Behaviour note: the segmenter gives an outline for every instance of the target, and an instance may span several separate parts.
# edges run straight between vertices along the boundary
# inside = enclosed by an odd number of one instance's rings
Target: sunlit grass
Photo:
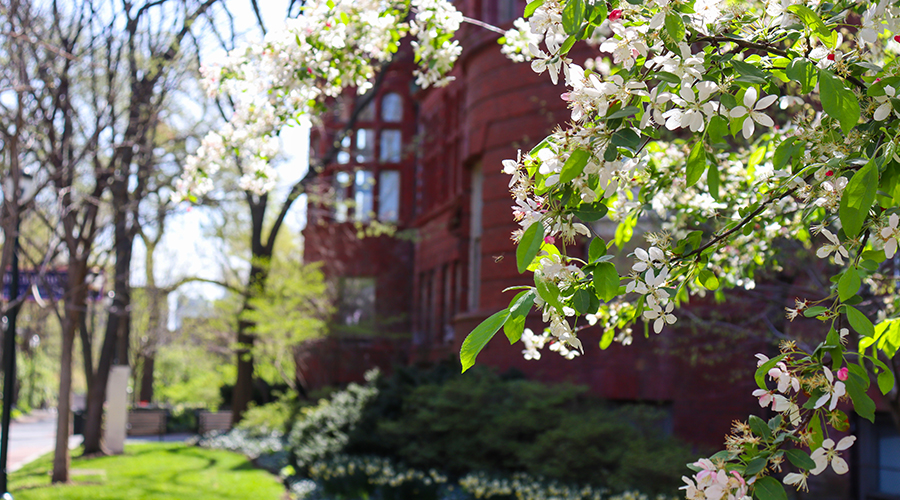
[[[125,455],[85,459],[73,458],[71,465],[70,485],[51,485],[52,453],[11,474],[10,491],[16,500],[35,500],[54,499],[77,500],[81,499],[102,500],[106,499],[153,500],[173,499],[184,500],[213,500],[280,499],[284,497],[284,489],[277,478],[266,472],[253,467],[244,456],[231,452],[198,448],[178,443],[127,444]]]

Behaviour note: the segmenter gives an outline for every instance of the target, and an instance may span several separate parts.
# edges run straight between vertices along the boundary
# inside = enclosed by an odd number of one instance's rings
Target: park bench
[[[222,411],[216,412],[200,411],[198,419],[198,433],[202,435],[210,431],[217,430],[230,430],[232,421],[232,411]]]
[[[166,432],[167,413],[166,410],[132,410],[128,412],[128,419],[127,434],[130,436],[140,436],[157,435],[161,438]]]

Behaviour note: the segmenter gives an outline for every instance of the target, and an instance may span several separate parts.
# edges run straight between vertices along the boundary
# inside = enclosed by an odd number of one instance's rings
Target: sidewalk
[[[53,451],[55,447],[56,429],[56,420],[57,416],[55,410],[36,410],[31,413],[15,420],[10,425],[8,471],[11,472],[17,470],[27,463],[32,461],[45,454]],[[69,449],[74,448],[81,444],[82,436],[69,436]]]
[[[10,423],[8,471],[12,472],[17,470],[26,464],[48,453],[54,451],[56,434],[56,412],[52,410],[37,410]],[[147,442],[184,442],[194,434],[181,433],[158,436],[150,436],[130,437],[126,438],[126,445]],[[83,436],[79,435],[69,436],[69,450],[74,449],[82,444]]]

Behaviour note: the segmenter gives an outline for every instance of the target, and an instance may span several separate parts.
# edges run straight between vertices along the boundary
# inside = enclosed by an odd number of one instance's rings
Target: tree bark
[[[143,357],[139,401],[150,403],[153,399],[153,383],[155,358],[154,354],[150,354]]]

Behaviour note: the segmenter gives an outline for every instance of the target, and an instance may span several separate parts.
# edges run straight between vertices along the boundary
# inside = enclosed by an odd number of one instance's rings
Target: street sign
[[[33,284],[37,283],[38,292],[43,300],[62,300],[65,295],[68,276],[67,270],[48,270],[41,273],[31,270],[19,270],[19,296],[25,296],[27,301],[35,301],[32,291]],[[11,271],[7,270],[3,277],[2,300],[10,300],[11,282]],[[89,288],[88,301],[99,301],[103,296],[102,285],[100,289]],[[102,283],[102,274],[97,272],[88,272],[87,283]],[[83,286],[89,286],[86,282]]]

